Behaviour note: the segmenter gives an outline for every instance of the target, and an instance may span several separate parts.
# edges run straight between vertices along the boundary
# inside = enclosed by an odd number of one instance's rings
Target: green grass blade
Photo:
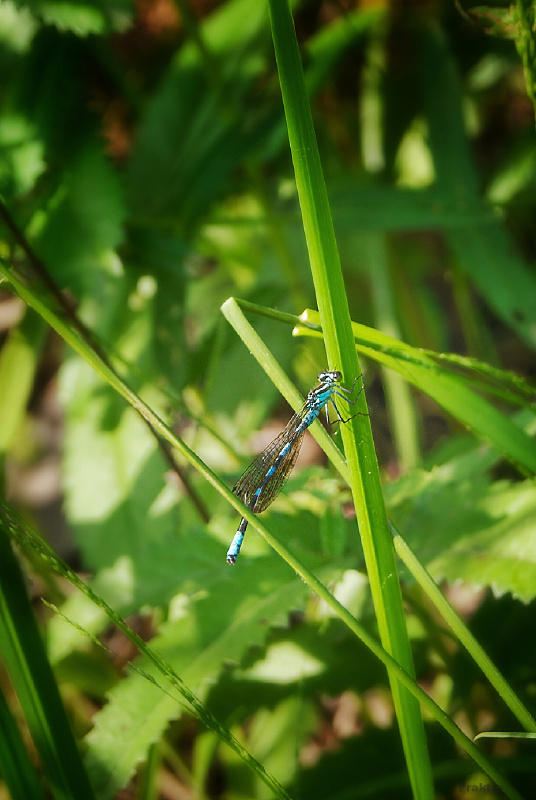
[[[94,797],[74,739],[26,592],[26,587],[18,564],[13,553],[5,523],[0,518],[0,650],[19,700],[33,741],[38,752],[48,785],[54,797],[60,800],[90,800]]]
[[[408,472],[420,462],[420,453],[417,416],[414,403],[408,386],[401,376],[382,367],[382,382],[384,387],[386,406],[396,454],[396,459],[402,473]],[[367,263],[375,266],[370,269],[371,295],[375,313],[375,321],[379,328],[393,336],[399,336],[399,331],[393,293],[393,283],[391,278],[388,260],[386,237],[379,233],[371,232],[363,235],[364,245],[367,251]]]
[[[468,385],[467,378],[446,370],[442,363],[449,363],[446,359],[441,360],[438,353],[433,358],[431,353],[413,347],[380,332],[353,322],[353,329],[357,349],[362,353],[397,372],[408,381],[431,397],[454,417],[480,436],[490,442],[526,474],[534,474],[536,470],[536,446],[532,438],[514,422],[496,409]],[[306,327],[301,328],[300,333],[304,335],[320,336],[320,317],[318,312],[308,310],[306,316],[308,326],[316,326],[316,330]],[[479,379],[476,362],[472,362],[475,371],[472,380],[481,390],[486,390],[487,384]],[[494,370],[493,377],[497,380],[503,379],[508,386],[509,374]],[[512,386],[529,393],[529,388],[518,380]]]
[[[527,89],[536,114],[536,9],[533,0],[517,0],[516,5],[512,4],[511,9],[516,25],[515,45],[517,50],[522,59]]]
[[[331,214],[304,81],[299,51],[289,6],[287,0],[269,0],[272,32],[298,192],[311,268],[330,368],[340,369],[347,383],[360,373],[352,335],[351,323]],[[355,408],[362,415],[354,417],[350,425],[340,426],[351,476],[351,485],[380,633],[384,646],[408,672],[413,673],[412,657],[407,634],[392,542],[389,532],[377,460],[363,391]],[[411,696],[390,676],[392,692],[411,782],[416,798],[429,798],[433,793],[432,773],[420,709]]]
[[[536,722],[516,694],[452,607],[424,566],[419,561],[401,535],[391,523],[396,551],[406,566],[465,648],[479,666],[499,695],[526,730],[536,732]]]
[[[0,691],[0,774],[13,798],[23,798],[27,800],[46,800],[38,779],[34,767],[30,759],[17,725],[12,716],[3,693]]]

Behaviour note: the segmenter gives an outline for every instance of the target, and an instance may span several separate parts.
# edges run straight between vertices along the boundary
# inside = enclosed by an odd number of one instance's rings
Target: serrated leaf
[[[198,528],[187,528],[183,540],[175,539],[173,546],[164,553],[156,547],[145,549],[145,558],[138,562],[127,556],[121,557],[109,568],[101,569],[89,586],[122,616],[126,617],[146,606],[154,607],[167,604],[178,591],[208,586],[214,578],[229,569],[224,560],[225,547],[206,534],[205,530]],[[70,621],[91,634],[98,634],[108,622],[106,612],[84,595],[74,594],[60,607],[63,617],[54,617],[48,624],[48,650],[51,661],[55,663],[86,643],[86,637]]]
[[[169,547],[157,541],[134,545],[134,539],[141,532],[133,526],[131,533],[133,551],[120,557],[109,567],[101,568],[90,583],[91,588],[122,616],[127,617],[145,606],[155,607],[167,604],[177,592],[193,593],[198,588],[208,592],[213,584],[229,578],[229,569],[224,557],[227,544],[215,539],[205,527],[188,521],[180,508],[174,510],[174,537]],[[316,470],[304,470],[290,480],[287,496],[277,498],[271,523],[278,537],[300,552],[305,559],[316,558],[318,553],[324,552],[320,541],[319,524],[338,490],[338,484],[331,479],[311,483],[318,497],[301,488],[309,483],[308,476],[316,474]],[[96,636],[108,622],[105,612],[84,595],[72,594],[62,606],[61,615],[50,620],[48,627],[48,653],[52,662],[56,663],[77,649],[85,647],[86,641],[81,629]],[[249,536],[248,554],[265,553],[266,544],[251,532]],[[356,524],[349,521],[341,523],[339,547],[341,553],[349,538],[347,528]],[[103,537],[107,537],[107,525],[103,522]],[[229,525],[229,538],[235,529]],[[336,564],[340,567],[342,562],[339,557]],[[142,557],[138,558],[135,551],[140,551]],[[180,514],[184,524],[178,523]]]
[[[150,646],[162,655],[191,689],[203,699],[209,689],[209,682],[216,680],[224,661],[238,661],[249,646],[263,643],[269,629],[265,623],[286,625],[288,612],[303,605],[309,591],[288,567],[277,559],[259,559],[244,566],[241,570],[227,570],[206,586],[206,592],[189,599],[181,596],[177,598],[172,616]],[[142,675],[135,673],[111,691],[108,705],[95,717],[95,727],[86,738],[88,749],[86,764],[100,798],[109,798],[128,781],[138,763],[145,759],[148,746],[161,736],[170,720],[176,718],[181,712],[178,700],[147,681]],[[152,665],[141,659],[135,665],[162,681]]]
[[[419,470],[387,487],[386,492],[390,513],[414,551],[436,580],[463,580],[476,586],[489,586],[499,595],[509,592],[527,603],[535,597],[536,581],[536,481],[528,480],[515,483],[505,480],[494,482],[486,471],[493,462],[493,451],[488,448],[474,448],[471,452],[452,459],[428,472]]]

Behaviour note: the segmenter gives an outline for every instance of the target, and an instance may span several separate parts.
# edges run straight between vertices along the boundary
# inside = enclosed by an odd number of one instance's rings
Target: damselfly
[[[340,422],[345,423],[357,415],[344,419],[335,403],[334,394],[353,406],[363,389],[362,387],[355,399],[351,398],[357,379],[350,390],[338,385],[342,378],[341,371],[325,371],[318,374],[319,385],[309,392],[307,399],[299,411],[295,413],[283,430],[250,465],[241,476],[232,490],[253,513],[260,513],[269,506],[281,490],[295,463],[300,450],[305,431],[318,416],[322,408],[326,407],[326,417],[329,424],[328,405],[332,405]],[[227,553],[227,563],[233,565],[238,557],[248,523],[243,517]]]

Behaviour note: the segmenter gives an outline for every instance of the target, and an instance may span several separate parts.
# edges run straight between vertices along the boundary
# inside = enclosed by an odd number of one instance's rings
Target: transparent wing
[[[268,507],[280,491],[288,477],[295,463],[300,450],[305,430],[300,429],[303,421],[302,416],[302,410],[294,415],[284,429],[256,458],[243,473],[233,488],[235,495],[240,498],[256,513],[260,513]],[[288,444],[288,451],[280,455]],[[272,467],[274,473],[266,475]],[[254,494],[260,489],[257,498]]]

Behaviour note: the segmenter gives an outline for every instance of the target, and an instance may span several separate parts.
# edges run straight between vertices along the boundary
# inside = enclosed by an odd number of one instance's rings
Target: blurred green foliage
[[[314,304],[265,3],[260,0],[110,2],[62,0],[5,1],[0,6],[0,196],[57,288],[75,301],[77,314],[127,380],[212,468],[234,480],[249,457],[278,432],[290,413],[218,310],[230,295],[295,314]],[[27,513],[37,514],[47,537],[65,522],[94,587],[123,616],[152,612],[153,646],[295,797],[410,796],[383,670],[252,532],[235,571],[225,566],[225,551],[238,522],[211,488],[185,469],[199,501],[175,478],[147,426],[81,361],[27,322],[10,332],[0,353],[0,420],[18,420],[2,441],[3,481]],[[465,17],[450,3],[375,5],[312,0],[292,3],[353,318],[418,347],[466,354],[502,369],[533,379],[536,341],[536,148],[534,114],[525,81],[533,78],[529,38],[501,25],[488,35],[481,14]],[[407,395],[412,409],[392,442],[403,406],[371,359],[365,364],[365,381],[390,514],[436,580],[463,581],[482,592],[474,629],[528,705],[535,702],[533,645],[536,547],[535,480],[462,431],[454,416],[446,419],[424,393]],[[135,674],[115,672],[79,630],[57,615],[46,623],[49,658],[71,694],[68,701],[83,733],[90,725],[84,694],[102,705],[84,742],[88,774],[97,798],[115,797],[146,761],[145,781],[158,785],[159,761],[148,756],[158,746],[167,771],[203,796],[266,797],[258,777],[208,733],[196,728],[176,700]],[[354,525],[345,489],[311,451],[308,466],[296,472],[270,513],[270,525],[340,596],[362,623],[375,630],[360,553],[350,550]],[[512,718],[447,635],[408,577],[408,618],[417,672],[444,707],[463,718],[469,733],[514,727]],[[61,458],[63,517],[44,518],[31,492],[19,490],[14,476],[39,458],[44,400],[52,391],[62,408]],[[320,340],[291,338],[289,327],[261,318],[254,327],[305,393],[325,364]],[[462,797],[456,787],[482,782],[434,725],[429,728],[438,797]],[[57,304],[8,226],[0,228],[0,255],[14,264],[53,307]],[[91,633],[102,634],[107,619],[84,596],[70,595],[61,606],[63,615]],[[527,797],[535,780],[529,752],[517,741],[503,762]],[[525,411],[515,422],[534,434],[534,419],[523,396]],[[22,335],[36,356],[15,361]],[[413,442],[406,462],[402,435]]]

